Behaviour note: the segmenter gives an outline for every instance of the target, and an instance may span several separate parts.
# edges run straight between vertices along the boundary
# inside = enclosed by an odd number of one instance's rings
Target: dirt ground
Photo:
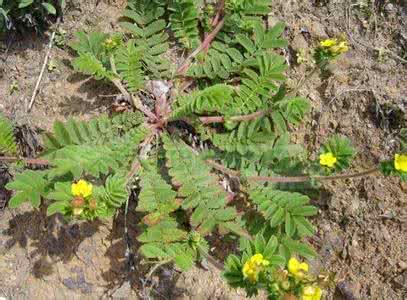
[[[292,0],[274,0],[269,22],[283,21],[287,23],[286,36],[291,45],[283,53],[291,67],[288,76],[293,84],[309,71],[311,57],[309,53],[319,40],[343,34],[348,36],[352,49],[337,61],[326,74],[317,74],[308,80],[299,92],[311,100],[313,108],[311,114],[294,136],[299,143],[305,142],[309,149],[316,149],[332,132],[348,136],[359,151],[354,168],[367,168],[392,154],[397,146],[397,135],[401,127],[406,127],[407,95],[407,1],[331,0],[310,1]],[[112,221],[88,223],[66,224],[59,217],[46,218],[43,211],[32,211],[28,205],[14,210],[6,208],[0,212],[0,296],[9,299],[46,299],[144,298],[179,299],[245,299],[244,292],[231,290],[223,283],[218,271],[206,266],[196,267],[183,275],[170,268],[162,268],[157,276],[146,282],[144,277],[146,266],[139,265],[139,257],[126,257],[122,213]],[[399,180],[377,176],[324,184],[321,195],[312,200],[321,210],[314,222],[318,229],[317,235],[310,241],[320,254],[319,259],[311,262],[313,268],[336,272],[337,285],[326,293],[327,299],[407,299],[407,187],[400,185]],[[8,37],[0,47],[0,109],[18,125],[50,129],[54,120],[64,120],[68,117],[88,118],[108,110],[114,98],[102,96],[118,93],[111,87],[76,74],[71,68],[69,62],[72,55],[68,46],[52,47],[51,56],[55,69],[47,68],[33,110],[27,115],[26,109],[42,65],[50,32],[43,36]],[[113,31],[126,1],[73,0],[68,2],[68,8],[61,27],[66,33],[65,40],[67,44],[77,30],[94,30]],[[3,188],[7,175],[0,165],[0,205],[8,195]],[[136,228],[129,225],[129,240],[131,253],[136,253]],[[298,54],[303,62],[298,64]]]

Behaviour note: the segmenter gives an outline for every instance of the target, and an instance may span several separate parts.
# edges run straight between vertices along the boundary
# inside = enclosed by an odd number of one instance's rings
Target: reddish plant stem
[[[50,164],[49,161],[42,159],[36,159],[16,157],[2,156],[4,157],[0,157],[0,161],[6,162],[10,162],[23,161],[28,164],[37,165],[48,165]]]
[[[221,17],[223,13],[225,5],[225,0],[220,0],[217,6],[217,12],[211,23],[212,26],[215,27],[217,26],[221,19]],[[209,49],[209,44],[207,44],[205,48],[204,47],[203,52],[207,53]],[[208,35],[206,32],[205,37],[205,39]]]
[[[239,171],[236,171],[228,168],[220,164],[213,160],[209,160],[211,159],[207,160],[206,159],[206,164],[207,163],[213,167],[215,169],[223,173],[233,177],[238,177],[241,175]]]
[[[260,181],[276,183],[295,183],[306,182],[312,179],[323,181],[336,180],[363,177],[377,172],[379,168],[376,167],[360,172],[349,174],[342,174],[330,176],[310,176],[312,175],[298,176],[287,177],[281,176],[251,176],[247,177],[247,180],[252,181]],[[241,173],[237,171],[229,169],[218,163],[212,160],[207,160],[205,161],[215,169],[223,173],[233,177],[240,177]]]
[[[260,181],[278,183],[295,183],[306,182],[312,179],[323,181],[346,179],[362,177],[370,175],[377,172],[379,168],[376,167],[360,172],[349,174],[343,174],[328,176],[309,176],[311,175],[286,177],[282,176],[251,176],[247,177],[247,180],[252,181]],[[51,163],[49,161],[42,159],[19,158],[17,157],[0,157],[0,161],[9,162],[23,161],[28,164],[39,165],[48,165]],[[215,169],[223,173],[233,177],[239,177],[242,175],[239,171],[232,170],[218,163],[213,160],[207,160],[205,161]],[[140,166],[138,160],[134,160],[131,170],[127,176],[128,178],[134,176]],[[155,133],[148,136],[142,144],[143,145],[148,144],[154,136]]]
[[[185,75],[186,71],[187,72],[190,65],[191,60],[204,50],[207,49],[221,29],[222,29],[225,20],[221,19],[218,23],[214,30],[207,36],[200,46],[191,53],[185,60],[178,69],[176,74],[180,76]]]
[[[225,5],[225,1],[223,0],[222,0],[218,3],[217,12],[217,13],[213,19],[211,24],[212,26],[216,26],[218,24],[221,17],[222,12],[223,13]]]
[[[16,157],[2,156],[1,158],[0,156],[0,161],[6,162],[10,162],[23,161],[28,164],[37,165],[41,165],[45,166],[50,165],[50,161],[43,159],[36,159],[26,158]],[[127,175],[128,180],[129,180],[136,174],[138,170],[141,166],[139,162],[139,159],[136,157],[133,162],[130,170],[128,174]],[[155,130],[147,136],[143,142],[141,143],[139,148],[141,149],[151,142],[157,133],[157,132],[156,128]]]
[[[318,176],[310,177],[318,180],[326,180],[324,181],[331,180],[346,179],[362,177],[373,174],[379,171],[378,167],[373,167],[373,168],[363,171],[357,173],[349,174],[342,174],[330,176]]]
[[[131,95],[132,104],[133,104],[135,108],[144,113],[151,121],[155,121],[157,120],[157,116],[146,107],[143,105],[141,101],[137,96]]]
[[[216,27],[217,23],[218,24],[224,9],[225,3],[225,2],[226,1],[222,0],[217,4],[217,12],[213,19],[212,18],[211,25],[212,27]],[[209,34],[210,33],[206,32],[204,34],[204,39],[206,39],[206,38]],[[207,3],[204,4],[207,5]]]
[[[378,171],[377,167],[364,171],[356,173],[348,174],[342,174],[330,176],[305,176],[283,177],[276,177],[260,176],[256,176],[246,177],[250,181],[260,181],[276,183],[297,183],[306,182],[312,179],[323,181],[336,180],[353,178],[362,177],[372,174]]]

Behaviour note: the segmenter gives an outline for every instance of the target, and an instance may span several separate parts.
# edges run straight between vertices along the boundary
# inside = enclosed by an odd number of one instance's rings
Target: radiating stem
[[[323,181],[337,180],[355,178],[367,176],[377,172],[379,167],[375,167],[370,169],[359,172],[348,174],[341,174],[329,176],[315,176],[311,175],[297,176],[251,176],[244,178],[250,181],[260,181],[278,183],[297,183],[310,181],[312,179]],[[223,173],[233,177],[241,177],[241,173],[238,171],[232,170],[212,160],[207,160],[205,161],[215,169]]]

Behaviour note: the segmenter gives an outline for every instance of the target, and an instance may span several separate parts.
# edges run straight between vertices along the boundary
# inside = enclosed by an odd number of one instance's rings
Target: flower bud
[[[73,215],[76,216],[80,215],[83,211],[83,208],[74,208],[73,211]]]
[[[78,196],[74,198],[71,202],[72,207],[75,208],[79,208],[83,207],[83,206],[85,203],[85,201],[83,197],[79,196]]]
[[[91,199],[89,202],[89,209],[92,210],[96,210],[97,208],[97,203],[95,199]]]
[[[287,291],[288,290],[290,289],[290,283],[289,281],[285,281],[281,283],[281,287],[282,289]]]
[[[278,284],[277,283],[273,283],[271,286],[271,290],[274,292],[279,292],[280,290],[280,288]]]

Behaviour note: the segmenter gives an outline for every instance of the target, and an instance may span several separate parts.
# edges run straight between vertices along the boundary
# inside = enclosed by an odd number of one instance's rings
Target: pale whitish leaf
[[[0,8],[0,13],[4,18],[6,22],[9,22],[8,15],[7,17],[7,12],[1,7]],[[1,3],[0,5],[1,6]]]
[[[45,2],[43,2],[42,5],[47,11],[50,14],[54,15],[56,14],[56,10],[54,6],[52,4]]]
[[[32,3],[33,5],[34,0],[20,0],[18,6],[18,8],[24,8],[30,6]]]

